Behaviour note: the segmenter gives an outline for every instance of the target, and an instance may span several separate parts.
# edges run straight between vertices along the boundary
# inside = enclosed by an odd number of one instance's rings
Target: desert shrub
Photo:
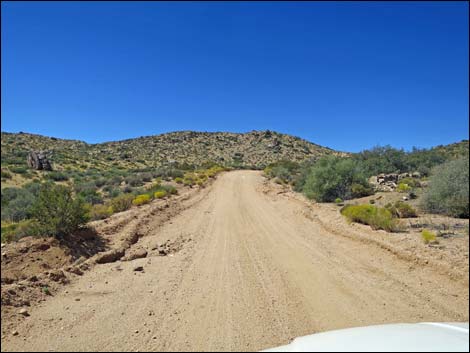
[[[341,198],[337,198],[333,201],[337,204],[339,204],[343,203],[343,200]]]
[[[151,181],[153,176],[152,175],[151,173],[142,173],[140,176],[143,182],[149,182]]]
[[[49,179],[56,181],[65,181],[69,179],[68,176],[61,172],[56,171],[52,171],[48,173],[46,177]]]
[[[285,183],[286,182],[282,179],[278,177],[277,176],[274,180],[275,183],[280,185],[284,185]]]
[[[154,197],[158,199],[165,197],[167,194],[168,193],[164,190],[160,190],[162,191],[157,191],[154,193]]]
[[[167,194],[177,194],[178,192],[176,188],[174,186],[170,185],[163,185],[162,184],[161,189],[167,192]]]
[[[98,220],[107,218],[113,214],[113,207],[107,204],[105,205],[102,204],[92,205],[90,212],[90,216],[92,220]]]
[[[420,181],[418,179],[414,178],[407,177],[400,180],[400,183],[404,183],[411,187],[412,188],[416,188],[421,186]]]
[[[10,222],[2,223],[1,230],[1,242],[9,242],[16,241],[24,237],[29,236],[37,236],[41,235],[41,229],[39,223],[35,220],[29,219],[27,220],[23,220],[16,223],[14,222]]]
[[[184,179],[183,180],[183,184],[187,186],[192,186],[196,184],[197,177],[196,176],[194,173],[185,173]]]
[[[134,187],[141,186],[144,184],[142,179],[141,176],[136,175],[132,175],[125,178],[126,183]]]
[[[361,170],[357,168],[357,164],[351,158],[342,158],[334,156],[329,156],[321,159],[311,167],[303,187],[304,194],[309,198],[314,199],[320,202],[331,202],[337,198],[350,199],[354,194],[351,187],[355,185],[355,190],[359,190],[358,185],[362,185],[366,191],[369,186],[367,180]]]
[[[417,217],[417,213],[415,209],[412,206],[405,202],[401,201],[398,201],[393,204],[390,203],[385,206],[386,210],[387,209],[391,212],[394,217],[401,218],[412,218]]]
[[[99,178],[95,180],[95,183],[96,187],[101,187],[107,184],[107,182],[108,182],[106,178]]]
[[[93,205],[98,204],[103,202],[103,197],[95,190],[86,189],[77,194],[84,199],[84,201]]]
[[[110,188],[112,189],[108,189],[107,193],[109,198],[114,198],[122,194],[122,191],[118,188]]]
[[[367,204],[361,205],[347,205],[341,210],[341,214],[345,216],[348,220],[352,222],[356,222],[369,225],[374,229],[381,229],[392,232],[398,230],[398,225],[394,219],[390,211],[386,209]]]
[[[1,170],[1,178],[4,179],[10,179],[12,178],[12,174],[11,173],[7,171]]]
[[[13,166],[9,167],[10,171],[14,173],[20,174],[24,174],[28,172],[28,169],[26,167],[22,166]]]
[[[351,185],[351,197],[354,198],[358,198],[371,195],[374,193],[373,188],[369,185],[365,183],[363,184],[362,184],[355,183]]]
[[[87,192],[95,191],[97,188],[95,181],[87,181],[85,182],[75,183],[74,186],[73,186],[76,193]]]
[[[36,198],[36,194],[30,190],[26,188],[6,188],[2,189],[1,194],[1,204],[2,208],[1,217],[2,220],[8,220],[14,222],[18,222],[25,219],[30,218],[32,213],[31,208]]]
[[[145,194],[140,194],[142,195],[138,195],[132,202],[132,204],[138,206],[149,203],[151,198],[150,197],[149,195]]]
[[[454,217],[469,217],[469,161],[466,157],[457,160],[448,162],[434,169],[433,174],[430,178],[428,187],[423,195],[421,205],[427,212],[445,214]]]
[[[83,199],[79,197],[73,198],[71,189],[62,185],[56,185],[47,183],[42,185],[38,196],[32,208],[32,215],[39,223],[42,232],[48,235],[52,235],[59,237],[70,233],[76,230],[81,226],[85,224],[88,219],[88,215],[89,209],[86,205]]]
[[[405,193],[403,192],[408,192],[412,190],[411,186],[406,183],[402,182],[400,182],[397,187],[397,191],[400,192]]]
[[[424,229],[423,229],[421,233],[421,235],[423,240],[426,244],[431,242],[435,242],[436,240],[436,234],[428,230]]]
[[[178,184],[182,184],[183,182],[183,178],[179,177],[177,177],[173,180]]]
[[[128,209],[132,206],[133,199],[134,199],[133,195],[129,194],[122,194],[118,196],[113,198],[109,201],[109,204],[112,208],[113,212],[120,212],[124,211]]]
[[[298,163],[286,160],[282,160],[277,162],[269,164],[264,170],[264,174],[270,178],[276,178],[276,177],[280,179],[284,182],[292,182],[298,173],[300,169],[300,165]]]

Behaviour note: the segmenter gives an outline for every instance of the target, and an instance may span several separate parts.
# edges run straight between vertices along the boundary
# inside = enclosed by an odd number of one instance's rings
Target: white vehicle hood
[[[290,344],[266,350],[264,352],[330,352],[337,351],[359,352],[424,351],[431,352],[469,351],[469,323],[418,323],[416,324],[391,324],[345,329],[326,332],[296,338]]]

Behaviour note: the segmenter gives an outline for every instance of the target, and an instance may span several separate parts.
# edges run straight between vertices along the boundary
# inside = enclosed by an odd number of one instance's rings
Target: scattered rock
[[[147,250],[140,246],[136,246],[138,247],[131,248],[123,258],[120,259],[123,261],[130,261],[141,258],[144,258],[148,255]]]
[[[142,272],[144,270],[143,266],[136,266],[138,267],[134,267],[133,271]]]
[[[122,249],[115,249],[99,254],[98,254],[95,259],[95,263],[102,264],[114,262],[120,259],[124,254],[124,250]]]
[[[29,312],[25,309],[23,308],[24,309],[20,309],[18,313],[21,315],[26,316],[30,316]]]
[[[83,275],[83,272],[79,267],[73,266],[69,267],[66,270],[69,272],[80,276]]]
[[[20,333],[18,331],[14,330],[12,333],[13,336],[16,336]]]

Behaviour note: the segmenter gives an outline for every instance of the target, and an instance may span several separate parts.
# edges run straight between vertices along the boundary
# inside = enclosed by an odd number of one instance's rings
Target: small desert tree
[[[303,187],[303,192],[307,197],[315,199],[320,202],[332,202],[337,198],[346,199],[363,196],[372,193],[371,189],[364,174],[355,161],[349,158],[344,158],[332,156],[322,158],[318,161],[310,168]]]
[[[33,217],[37,219],[40,225],[43,235],[52,235],[58,237],[66,235],[76,230],[82,225],[86,223],[89,217],[88,212],[88,208],[83,199],[78,197],[73,198],[71,189],[65,186],[47,183],[42,185],[37,199],[33,205],[32,210]]]
[[[435,168],[429,182],[429,186],[424,195],[422,201],[422,207],[427,211],[433,213],[440,213],[455,217],[469,217],[469,162],[468,158],[462,158],[457,160],[447,162]]]

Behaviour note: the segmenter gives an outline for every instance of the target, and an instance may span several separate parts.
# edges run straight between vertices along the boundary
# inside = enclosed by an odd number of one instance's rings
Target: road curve
[[[302,204],[293,200],[276,198],[261,191],[263,178],[258,171],[235,171],[220,175],[200,202],[176,216],[141,239],[137,245],[148,248],[148,258],[96,266],[57,295],[33,310],[18,329],[20,335],[2,340],[2,351],[22,350],[101,351],[141,350],[160,351],[236,351],[259,350],[287,343],[295,337],[327,330],[392,322],[445,321],[468,320],[468,305],[463,296],[452,296],[452,292],[468,294],[469,289],[438,274],[431,278],[428,272],[408,272],[409,264],[381,248],[332,233],[302,213]],[[167,256],[159,256],[155,246],[166,241],[172,243],[175,251]],[[143,266],[144,272],[132,271],[138,265]]]

